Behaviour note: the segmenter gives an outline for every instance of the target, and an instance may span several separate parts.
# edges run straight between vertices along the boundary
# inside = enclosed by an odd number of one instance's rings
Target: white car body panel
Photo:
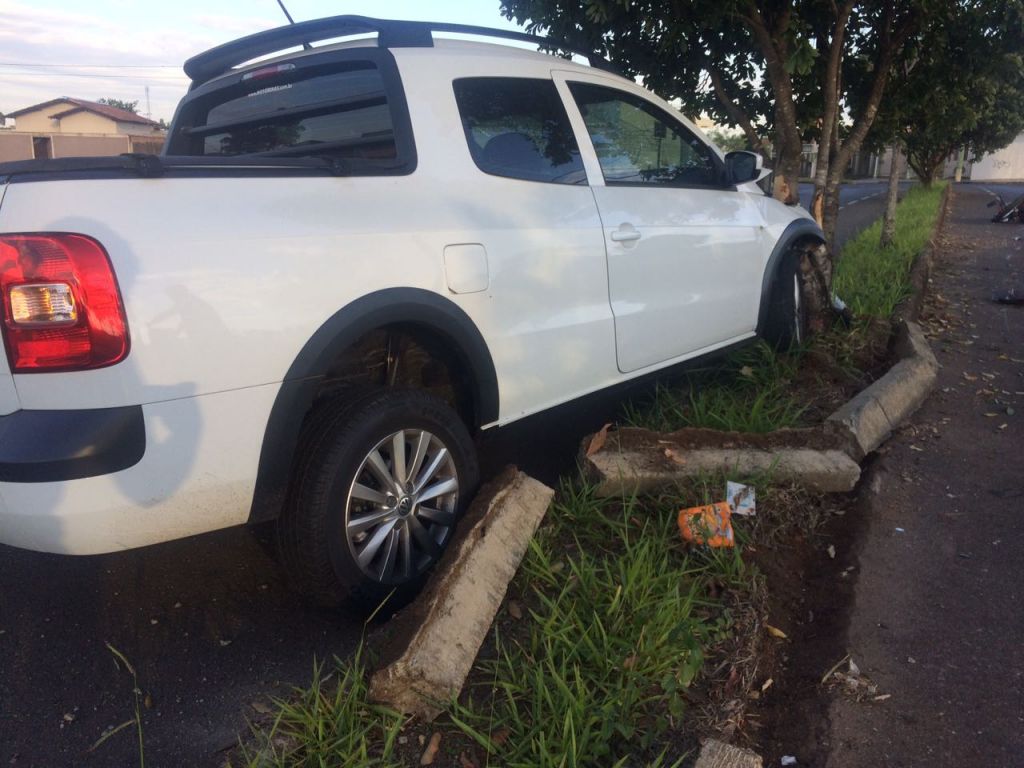
[[[109,253],[125,305],[132,348],[126,360],[108,368],[78,372],[10,375],[6,359],[0,360],[0,416],[24,410],[94,409],[141,405],[146,427],[146,455],[135,465],[116,473],[60,482],[0,482],[0,542],[40,550],[81,555],[134,547],[242,523],[248,520],[268,418],[286,373],[307,340],[338,310],[375,291],[398,287],[426,290],[451,301],[472,319],[490,351],[498,379],[499,425],[753,336],[765,263],[784,227],[802,214],[749,191],[672,190],[662,200],[644,190],[606,188],[578,112],[566,102],[591,186],[547,184],[487,175],[476,167],[465,140],[450,80],[459,77],[552,77],[552,57],[502,46],[439,40],[435,48],[395,49],[417,147],[417,170],[404,176],[270,178],[184,177],[30,181],[1,187],[0,232],[77,232],[97,239]],[[627,220],[645,234],[632,250],[604,238]],[[591,69],[558,60],[557,78],[594,78]],[[459,249],[446,272],[447,246],[481,246],[484,252]],[[652,97],[623,78],[601,79]]]

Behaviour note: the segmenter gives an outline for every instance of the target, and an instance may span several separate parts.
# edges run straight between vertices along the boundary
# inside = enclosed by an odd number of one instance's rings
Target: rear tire
[[[778,272],[769,300],[769,308],[764,337],[766,341],[778,350],[786,351],[803,343],[807,337],[808,325],[807,309],[803,297],[800,263],[800,252],[793,249],[785,258]]]
[[[449,541],[478,484],[477,460],[470,435],[455,411],[438,398],[415,390],[388,390],[371,394],[350,403],[336,400],[317,407],[308,415],[300,441],[289,500],[276,528],[281,560],[294,586],[317,605],[332,608],[346,606],[365,611],[375,610],[385,599],[392,608],[408,601],[418,592]]]

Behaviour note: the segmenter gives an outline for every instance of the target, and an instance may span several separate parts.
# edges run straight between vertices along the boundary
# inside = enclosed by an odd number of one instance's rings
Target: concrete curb
[[[632,450],[612,450],[600,452],[589,458],[590,466],[599,478],[596,493],[602,497],[625,496],[649,492],[668,486],[684,478],[716,471],[731,471],[739,476],[770,472],[775,479],[796,482],[812,490],[829,493],[847,492],[853,489],[860,475],[860,466],[842,451],[789,448],[770,450],[750,448],[682,450],[670,448],[679,460],[653,463],[648,452]]]
[[[921,406],[935,386],[939,365],[916,321],[929,280],[934,244],[951,206],[953,185],[946,187],[932,238],[913,263],[910,276],[912,293],[895,314],[896,330],[893,347],[897,360],[887,373],[825,419],[823,425],[802,432],[817,448],[795,445],[772,449],[748,435],[721,433],[735,446],[715,448],[678,444],[673,435],[647,432],[641,446],[624,445],[615,435],[610,435],[604,448],[583,459],[584,471],[596,478],[598,495],[611,496],[648,492],[669,486],[687,477],[713,471],[731,471],[743,476],[768,471],[777,479],[794,482],[819,493],[850,492],[860,477],[859,463],[880,445]],[[584,450],[591,442],[589,435],[583,442]],[[674,458],[666,462],[665,454]]]
[[[848,456],[859,462],[868,454],[875,450],[903,423],[919,408],[935,386],[939,365],[917,323],[906,321],[901,323],[897,331],[895,347],[900,359],[887,373],[828,417],[825,422],[833,425],[846,435]]]
[[[763,441],[744,435],[730,435],[732,446],[719,448],[683,446],[671,434],[661,435],[645,431],[645,439],[640,446],[625,444],[611,434],[605,447],[585,459],[586,470],[596,478],[598,494],[604,496],[628,495],[653,491],[698,474],[716,471],[731,471],[743,476],[769,471],[775,479],[794,482],[816,492],[839,493],[852,491],[860,476],[859,463],[880,445],[919,408],[935,386],[939,365],[919,326],[914,322],[903,320],[898,325],[893,346],[898,359],[888,372],[829,416],[821,426],[790,434],[804,436],[808,442],[824,447],[813,448],[796,445],[774,448],[765,447]]]
[[[382,654],[386,663],[375,672],[370,681],[369,699],[430,722],[447,708],[448,703],[460,693],[479,650],[531,540],[554,496],[554,490],[511,467],[478,494],[456,536],[421,596],[387,625],[391,640],[386,642]]]

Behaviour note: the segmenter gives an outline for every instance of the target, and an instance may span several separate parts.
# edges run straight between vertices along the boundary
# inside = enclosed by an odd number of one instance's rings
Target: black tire
[[[456,525],[480,482],[475,450],[468,431],[456,413],[440,399],[420,391],[389,390],[373,393],[351,402],[336,400],[317,407],[309,415],[300,440],[288,502],[276,528],[281,561],[295,588],[318,606],[373,611],[389,598],[388,608],[397,607],[416,595],[451,538]],[[381,469],[389,470],[392,483],[402,471],[395,466],[395,434],[404,447],[401,466],[407,466],[407,483],[385,485]],[[449,487],[455,478],[455,492],[435,497],[437,510],[418,500],[412,488],[420,477],[424,480],[420,495]],[[438,459],[438,474],[425,475]],[[418,476],[410,470],[419,458]],[[376,525],[365,522],[386,515]],[[368,527],[349,536],[361,524]]]
[[[807,337],[808,319],[806,305],[803,299],[803,288],[799,261],[800,257],[799,251],[794,250],[786,255],[779,269],[771,290],[765,330],[763,336],[766,341],[778,350],[786,351],[802,344]]]

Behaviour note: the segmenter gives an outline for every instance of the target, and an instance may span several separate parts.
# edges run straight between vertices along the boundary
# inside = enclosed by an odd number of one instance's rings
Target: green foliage
[[[508,633],[493,629],[493,652],[484,653],[471,679],[478,682],[448,711],[452,724],[488,755],[488,764],[520,768],[582,768],[586,766],[675,768],[687,757],[674,742],[688,711],[687,690],[700,678],[708,652],[733,634],[738,619],[714,594],[729,593],[732,605],[742,604],[757,587],[757,576],[735,550],[685,550],[680,541],[675,517],[679,508],[720,499],[724,477],[696,478],[662,498],[599,499],[588,485],[566,484],[561,488],[545,525],[531,543],[512,589],[528,603],[529,611]],[[362,646],[350,660],[336,660],[331,675],[315,664],[312,685],[275,704],[275,722],[267,729],[257,729],[241,757],[248,768],[394,768],[405,763],[398,749],[398,735],[407,722],[401,715],[367,702],[367,671]]]
[[[479,664],[482,698],[471,692],[470,703],[453,707],[453,723],[491,754],[491,763],[512,768],[563,768],[589,766],[677,766],[683,756],[667,753],[668,734],[679,729],[687,708],[685,692],[700,675],[708,647],[722,640],[732,630],[732,617],[709,597],[710,580],[742,590],[752,577],[736,552],[688,555],[677,543],[676,510],[682,505],[708,502],[706,489],[697,485],[686,500],[676,495],[662,503],[636,499],[600,500],[587,487],[565,486],[549,515],[550,524],[532,544],[517,580],[518,589],[533,591],[526,634],[504,635],[495,629],[497,655]],[[499,745],[489,735],[505,727],[512,733]]]
[[[914,186],[899,204],[897,209],[895,237],[891,246],[883,249],[878,246],[881,222],[877,222],[844,245],[842,256],[837,265],[834,286],[836,292],[850,308],[855,315],[865,319],[890,317],[898,305],[909,293],[909,271],[915,257],[924,248],[932,234],[939,214],[941,199],[945,184],[941,183],[928,188]]]
[[[122,100],[114,98],[99,98],[97,103],[118,108],[136,114],[139,102],[138,100],[130,101]]]
[[[699,0],[683,4],[661,1],[635,3],[618,0],[502,0],[502,13],[508,18],[524,25],[532,32],[541,32],[605,54],[629,77],[636,77],[667,100],[680,99],[684,114],[707,114],[722,126],[738,125],[707,84],[707,73],[712,66],[724,77],[731,97],[758,127],[768,133],[774,118],[770,85],[763,78],[763,60],[742,17],[740,0]]]
[[[801,352],[778,353],[762,341],[729,356],[721,365],[692,373],[682,386],[658,386],[652,397],[628,402],[624,408],[624,419],[629,425],[660,431],[672,431],[686,427],[699,427],[731,431],[765,433],[782,428],[800,426],[805,407],[791,395],[789,385],[797,375]]]
[[[395,753],[396,739],[405,719],[400,714],[367,702],[367,673],[362,644],[352,657],[343,661],[336,659],[333,672],[324,676],[323,665],[314,663],[312,683],[305,689],[296,689],[293,698],[275,701],[276,717],[270,729],[254,731],[255,746],[243,747],[243,764],[251,768],[320,768],[328,765],[334,768],[398,768],[400,762]]]
[[[750,148],[748,139],[741,133],[730,132],[716,129],[708,132],[708,137],[724,152],[747,150]]]
[[[981,0],[971,3],[942,3],[928,18],[919,35],[910,43],[872,130],[871,143],[878,147],[896,139],[905,145],[909,163],[924,182],[929,184],[948,156],[958,147],[967,147],[975,158],[1008,145],[1024,128],[1024,5],[1004,0]]]

